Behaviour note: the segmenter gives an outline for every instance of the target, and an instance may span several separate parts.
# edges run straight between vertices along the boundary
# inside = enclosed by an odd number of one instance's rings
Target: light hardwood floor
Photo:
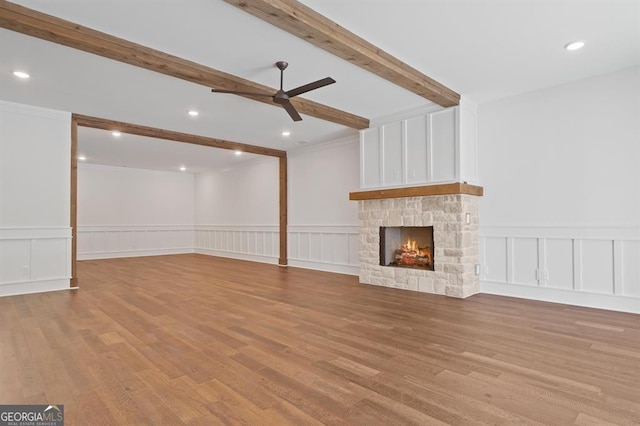
[[[640,423],[640,316],[480,294],[464,300],[358,284],[356,277],[197,255],[180,255],[79,262],[80,290],[0,298],[0,403],[64,403],[68,425],[191,424],[296,424],[392,425],[397,424],[466,424],[623,425]]]

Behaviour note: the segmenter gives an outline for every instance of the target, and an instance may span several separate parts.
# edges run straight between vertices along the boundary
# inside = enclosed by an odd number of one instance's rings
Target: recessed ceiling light
[[[112,131],[112,135],[115,137],[119,137],[121,136],[121,132],[119,131]]]
[[[190,116],[194,117],[199,115],[199,112],[195,110],[189,110],[188,113]]]
[[[15,76],[22,79],[26,79],[30,78],[30,75],[28,73],[21,71],[14,71],[13,74]]]
[[[282,134],[282,136],[288,136],[292,133],[289,131],[284,131],[280,134]]]
[[[87,159],[86,156],[82,155],[80,155],[76,158],[81,161],[85,161]]]
[[[179,170],[182,171],[186,171],[186,167],[184,166],[180,166]]]
[[[242,151],[238,150],[236,150],[235,153],[236,156],[238,156],[242,155]]]
[[[584,48],[585,42],[583,41],[572,41],[574,42],[567,43],[564,47],[566,50],[571,51],[575,51],[581,49],[583,46]]]

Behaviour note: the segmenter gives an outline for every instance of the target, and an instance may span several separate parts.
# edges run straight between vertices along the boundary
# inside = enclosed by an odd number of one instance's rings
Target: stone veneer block
[[[462,298],[479,293],[479,277],[474,275],[475,266],[478,262],[478,196],[464,194],[364,200],[359,201],[360,257],[361,261],[360,282],[370,284]],[[383,266],[379,265],[379,230],[380,226],[434,226],[434,271]],[[470,224],[466,220],[466,214],[470,215]]]

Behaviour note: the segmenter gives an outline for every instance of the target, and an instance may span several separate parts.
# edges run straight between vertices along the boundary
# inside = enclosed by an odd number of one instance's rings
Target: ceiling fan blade
[[[292,89],[286,92],[287,96],[292,97],[297,96],[304,93],[332,84],[336,82],[333,78],[329,77]]]
[[[241,95],[252,96],[269,97],[273,97],[273,95],[271,94],[260,93],[254,92],[248,92],[236,91],[228,90],[216,89],[212,89],[210,90],[214,93],[221,93],[232,94]]]
[[[282,104],[283,107],[294,121],[302,121],[301,117],[293,105],[289,102],[286,102]]]

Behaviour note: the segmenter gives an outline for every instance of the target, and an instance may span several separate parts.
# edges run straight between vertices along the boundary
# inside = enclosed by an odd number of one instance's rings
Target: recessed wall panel
[[[573,241],[570,239],[545,239],[546,251],[546,262],[548,273],[547,287],[562,289],[573,289],[573,260],[574,256],[573,251]]]
[[[538,240],[535,238],[513,238],[513,277],[514,283],[526,285],[537,286],[538,284],[537,274],[538,264]]]
[[[507,282],[507,261],[506,238],[498,237],[484,237],[485,280],[486,279],[490,281],[503,282]]]
[[[582,240],[582,290],[595,293],[613,294],[613,284],[614,280],[613,271],[613,241],[609,240]]]

